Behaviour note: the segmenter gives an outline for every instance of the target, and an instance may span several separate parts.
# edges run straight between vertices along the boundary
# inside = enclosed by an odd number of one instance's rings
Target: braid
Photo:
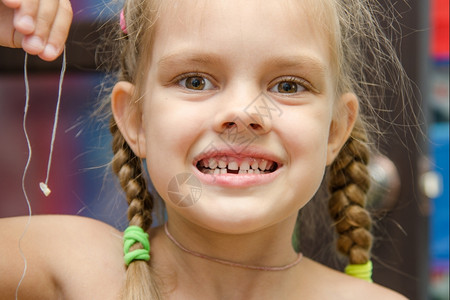
[[[113,147],[114,158],[112,162],[112,166],[114,173],[118,176],[121,186],[125,192],[129,207],[128,212],[128,217],[130,224],[142,227],[146,231],[150,228],[152,221],[153,200],[147,189],[147,185],[145,179],[142,175],[142,162],[133,152],[121,134],[113,118],[111,118],[110,128],[113,138],[112,149]]]
[[[112,147],[114,155],[112,162],[112,169],[119,179],[121,186],[125,192],[127,201],[129,206],[128,211],[128,217],[130,225],[140,226],[147,233],[152,223],[153,200],[147,189],[147,185],[143,173],[142,162],[133,152],[125,140],[118,128],[113,118],[110,119],[110,130],[113,137]],[[122,293],[122,299],[136,300],[153,299],[161,299],[156,281],[156,277],[146,261],[136,260],[128,265],[126,280]],[[131,249],[142,248],[142,245],[137,243]]]
[[[370,260],[370,252],[372,244],[372,235],[370,232],[372,222],[369,212],[365,209],[367,193],[370,186],[370,178],[367,167],[369,156],[369,149],[367,145],[367,135],[361,121],[359,119],[354,128],[350,137],[331,166],[330,171],[330,176],[328,185],[331,196],[329,202],[329,212],[335,223],[336,230],[339,235],[337,242],[337,247],[340,252],[348,256],[350,264],[364,264]]]

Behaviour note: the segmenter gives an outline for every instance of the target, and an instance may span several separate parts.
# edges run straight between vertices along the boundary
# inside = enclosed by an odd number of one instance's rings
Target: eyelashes
[[[286,94],[290,95],[299,93],[312,91],[313,92],[317,91],[310,82],[300,77],[294,76],[283,76],[274,80],[269,86],[269,92],[282,94]]]
[[[218,88],[217,84],[213,83],[214,81],[209,75],[197,72],[190,72],[192,73],[187,73],[176,76],[171,82],[175,85],[187,90],[194,91],[202,91],[213,90]]]
[[[195,75],[193,76],[186,76],[178,80],[177,79],[177,84],[187,89],[200,91],[203,90],[210,90],[215,89],[215,87],[210,80],[200,75]]]
[[[273,80],[268,85],[267,91],[273,93],[279,94],[294,95],[310,91],[318,94],[318,92],[309,81],[297,76],[282,76]],[[193,72],[191,73],[182,74],[172,79],[172,83],[184,89],[191,91],[205,91],[214,90],[219,88],[210,75],[198,72]]]

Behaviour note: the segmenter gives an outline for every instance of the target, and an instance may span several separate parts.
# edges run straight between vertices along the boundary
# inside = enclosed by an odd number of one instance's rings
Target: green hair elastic
[[[372,277],[372,273],[373,265],[371,260],[364,264],[349,264],[345,269],[345,273],[354,277],[359,278],[365,280],[369,282],[373,282]]]
[[[124,232],[124,237],[123,235],[124,243],[124,261],[127,266],[135,260],[142,260],[149,261],[150,257],[150,245],[148,233],[147,235],[142,228],[138,226],[130,225]],[[138,242],[143,245],[143,249],[136,249],[130,252],[130,247]]]

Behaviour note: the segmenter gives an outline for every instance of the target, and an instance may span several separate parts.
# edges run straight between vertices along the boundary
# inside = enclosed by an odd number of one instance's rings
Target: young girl
[[[119,36],[110,39],[118,44],[118,78],[110,97],[113,118],[111,122],[114,156],[112,167],[126,193],[130,226],[124,234],[98,221],[72,216],[34,216],[18,250],[17,246],[27,218],[13,218],[0,220],[0,299],[42,299],[362,299],[404,299],[401,295],[370,282],[371,219],[364,207],[370,179],[366,167],[369,155],[367,135],[360,106],[367,106],[371,87],[382,84],[383,76],[377,68],[389,62],[400,69],[396,58],[371,13],[372,1],[356,0],[279,0],[175,1],[127,0],[117,24]],[[1,0],[1,45],[19,47],[48,61],[56,58],[62,51],[71,17],[68,1]],[[294,251],[291,240],[298,212],[315,195],[327,171],[330,196],[329,208],[338,234],[337,249],[348,257],[350,276],[326,267]],[[154,187],[165,203],[167,218],[165,225],[151,229],[154,201],[148,191],[142,164],[143,158]],[[22,282],[23,262],[20,251],[24,253],[28,268]]]

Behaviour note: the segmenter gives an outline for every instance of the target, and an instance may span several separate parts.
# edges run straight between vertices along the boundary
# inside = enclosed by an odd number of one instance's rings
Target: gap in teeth
[[[278,166],[274,162],[263,159],[246,159],[242,160],[240,164],[231,157],[222,157],[218,158],[212,157],[213,158],[203,159],[197,163],[197,168],[202,172],[206,174],[216,175],[223,174],[253,174],[270,173],[276,170]]]

